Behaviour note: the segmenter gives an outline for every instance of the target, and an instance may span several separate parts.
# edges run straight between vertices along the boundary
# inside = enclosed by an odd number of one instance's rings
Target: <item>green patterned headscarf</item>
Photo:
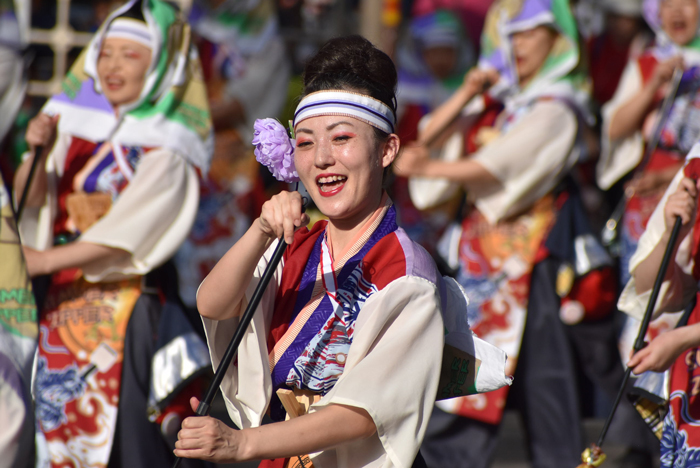
[[[583,115],[588,115],[589,91],[589,82],[581,59],[578,33],[575,19],[570,8],[568,0],[498,0],[492,6],[487,16],[482,39],[482,50],[479,62],[479,67],[496,69],[502,78],[490,93],[505,101],[507,105],[516,107],[527,104],[541,97],[560,98],[577,107]],[[520,88],[512,51],[510,36],[515,33],[535,28],[544,25],[548,26],[557,31],[559,35],[549,55],[535,77],[527,85],[524,89]]]
[[[189,26],[169,4],[159,0],[131,0],[108,17],[76,61],[63,82],[63,92],[51,98],[45,106],[44,113],[61,114],[59,130],[94,142],[111,141],[120,145],[170,148],[204,172],[208,170],[213,148],[212,128],[206,92],[198,55],[191,43]],[[101,91],[97,74],[97,62],[104,37],[113,21],[133,8],[140,8],[150,32],[152,59],[139,100],[119,108],[117,117],[112,106]]]

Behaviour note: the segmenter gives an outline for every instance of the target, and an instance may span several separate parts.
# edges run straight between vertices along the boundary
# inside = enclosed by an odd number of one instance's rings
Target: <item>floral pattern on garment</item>
[[[661,452],[661,468],[696,468],[700,467],[700,447],[689,445],[689,436],[687,431],[683,429],[679,430],[672,413],[670,411],[665,418],[662,437],[660,442]],[[672,399],[677,398],[681,400],[682,415],[684,422],[692,425],[695,427],[700,427],[700,422],[690,417],[687,410],[688,404],[688,396],[684,392],[676,391],[671,396]]]
[[[304,387],[325,394],[334,386],[343,371],[354,333],[355,323],[362,307],[372,294],[378,291],[377,287],[363,277],[363,262],[360,262],[350,274],[348,279],[335,295],[339,302],[334,301],[334,312],[314,338],[310,341],[291,369],[286,382],[288,386],[300,388]]]

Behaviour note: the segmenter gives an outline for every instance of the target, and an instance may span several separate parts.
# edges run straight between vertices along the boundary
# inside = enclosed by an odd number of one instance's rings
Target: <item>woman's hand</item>
[[[31,278],[38,276],[44,275],[49,273],[45,253],[26,246],[22,246],[23,252],[28,274]]]
[[[483,93],[500,79],[499,73],[493,69],[485,69],[475,68],[466,74],[462,87],[464,91],[472,95]]]
[[[636,177],[625,185],[625,190],[628,198],[635,194],[641,197],[648,196],[660,191],[665,191],[668,185],[673,179],[682,165],[682,162],[678,165],[674,165],[666,169],[656,171],[647,171],[639,177]]]
[[[307,225],[310,220],[309,216],[302,212],[302,198],[299,192],[288,192],[284,191],[274,196],[263,205],[261,214],[258,220],[258,225],[263,234],[272,239],[277,239],[283,236],[288,245],[293,242],[294,231],[298,228]]]
[[[636,376],[646,371],[663,372],[669,368],[678,357],[685,350],[685,341],[679,338],[680,331],[684,330],[681,328],[666,332],[658,336],[654,339],[645,347],[634,354],[627,364]]]
[[[654,90],[658,90],[662,86],[668,83],[671,79],[676,68],[685,69],[683,58],[680,56],[675,56],[665,61],[658,63],[654,70],[649,84]]]
[[[425,146],[415,143],[409,143],[401,149],[399,157],[393,166],[393,170],[396,175],[404,177],[419,176],[423,174],[425,167],[430,162],[429,151]]]
[[[57,131],[57,127],[60,116],[58,115],[51,116],[42,113],[30,120],[25,136],[26,141],[32,153],[35,153],[36,147],[43,147],[43,151],[41,156],[48,154],[56,141]]]
[[[179,457],[206,460],[218,463],[230,463],[246,460],[243,449],[244,436],[242,432],[229,427],[220,421],[208,416],[193,416],[185,419],[178,434],[178,440],[175,444],[174,454]],[[195,412],[200,401],[193,396],[190,400],[191,407]]]
[[[680,183],[677,190],[669,196],[664,209],[664,217],[666,232],[669,236],[675,222],[676,217],[680,217],[682,221],[682,227],[679,236],[679,241],[685,237],[692,227],[696,212],[698,189],[697,182],[689,178],[683,178]]]

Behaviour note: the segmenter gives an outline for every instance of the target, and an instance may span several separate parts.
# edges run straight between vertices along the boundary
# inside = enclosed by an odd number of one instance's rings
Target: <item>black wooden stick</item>
[[[16,220],[17,224],[19,224],[29,191],[39,160],[42,160],[41,155],[43,151],[43,146],[37,146],[35,149],[29,173],[26,180],[16,213]]]
[[[642,349],[645,344],[645,336],[655,308],[656,302],[675,248],[679,235],[682,224],[682,220],[677,216],[657,275],[655,281],[647,307],[633,348],[635,353]],[[604,441],[605,437],[630,377],[631,373],[631,368],[627,367],[623,381],[617,395],[610,413],[604,425],[597,442],[597,446],[601,447]]]
[[[210,411],[210,406],[222,381],[225,374],[231,363],[237,354],[238,348],[261,300],[266,288],[273,276],[276,269],[284,254],[287,244],[283,237],[276,248],[270,261],[267,266],[259,283],[255,290],[235,332],[223,356],[204,398],[200,402],[195,413],[199,416],[207,416]],[[177,458],[172,468],[177,468],[182,458]]]

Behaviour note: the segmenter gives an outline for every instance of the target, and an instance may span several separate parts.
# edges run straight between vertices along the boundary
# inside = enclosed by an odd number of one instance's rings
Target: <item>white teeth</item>
[[[347,177],[343,176],[337,176],[333,176],[323,177],[318,179],[318,183],[322,184],[331,183],[339,181],[343,181],[347,179]]]

